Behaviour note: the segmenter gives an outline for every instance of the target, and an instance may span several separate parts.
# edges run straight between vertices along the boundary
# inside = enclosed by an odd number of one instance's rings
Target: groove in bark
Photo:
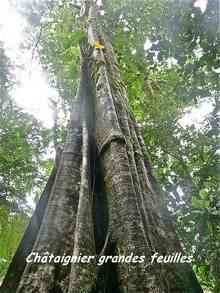
[[[90,80],[88,72],[88,67],[82,58],[82,91],[81,96],[82,110],[81,114],[83,118],[82,125],[82,165],[80,189],[78,209],[77,211],[74,244],[73,255],[80,255],[95,256],[95,247],[94,232],[92,212],[92,200],[91,185],[91,160],[90,156],[91,152],[92,136],[93,124],[92,117],[88,118],[93,107]],[[79,292],[91,292],[91,291],[95,284],[96,272],[95,260],[88,263],[80,263],[72,264],[69,280],[69,286],[68,293]],[[90,122],[90,126],[87,124]]]

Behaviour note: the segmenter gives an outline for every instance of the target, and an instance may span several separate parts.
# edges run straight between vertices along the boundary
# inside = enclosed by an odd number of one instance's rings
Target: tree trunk
[[[159,292],[192,293],[203,292],[189,264],[169,264],[157,263],[151,264],[151,255],[157,252],[161,255],[171,254],[177,252],[182,252],[181,246],[172,227],[162,194],[158,189],[152,174],[147,153],[129,106],[125,88],[122,82],[112,47],[98,25],[98,9],[93,2],[88,1],[83,13],[89,13],[88,38],[88,43],[81,46],[81,76],[78,93],[72,109],[67,137],[51,192],[47,204],[39,231],[35,236],[35,241],[32,250],[41,254],[48,253],[56,255],[99,255],[128,256],[132,254],[140,257],[145,255],[145,262],[125,262],[115,263],[110,261],[102,266],[98,265],[95,259],[89,263],[75,263],[64,266],[55,262],[42,264],[36,263],[28,263],[18,271],[14,266],[13,272],[20,281],[10,288],[7,276],[0,292],[33,293],[65,292],[72,293],[119,292],[128,293],[145,292],[154,293]],[[97,43],[105,48],[94,48]],[[29,232],[24,235],[23,241],[28,238]],[[24,263],[25,254],[22,261]]]

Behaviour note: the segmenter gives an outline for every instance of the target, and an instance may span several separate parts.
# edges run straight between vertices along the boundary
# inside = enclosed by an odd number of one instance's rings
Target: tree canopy
[[[0,220],[0,241],[1,245],[0,252],[0,276],[3,276],[17,246],[21,236],[28,221],[28,218],[32,212],[32,207],[29,206],[27,198],[31,193],[35,192],[36,199],[42,189],[41,185],[45,180],[45,175],[50,170],[46,170],[47,164],[49,168],[48,158],[46,161],[44,155],[49,142],[49,131],[43,128],[40,122],[36,120],[33,116],[24,112],[20,107],[18,107],[11,97],[12,88],[15,82],[13,75],[13,68],[11,63],[5,52],[4,46],[0,42],[0,136]]]

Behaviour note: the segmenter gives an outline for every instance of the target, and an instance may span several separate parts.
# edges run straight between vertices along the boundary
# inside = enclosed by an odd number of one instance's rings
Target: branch
[[[81,6],[80,6],[76,4],[72,3],[70,4],[73,8],[77,8],[75,9],[81,10]]]
[[[35,53],[36,50],[38,46],[42,35],[43,29],[43,24],[41,24],[39,34],[34,47],[33,46],[31,61],[33,61]]]

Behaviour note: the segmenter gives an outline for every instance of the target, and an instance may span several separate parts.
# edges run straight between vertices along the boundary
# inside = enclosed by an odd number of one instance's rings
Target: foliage
[[[26,215],[22,214],[17,214],[10,213],[10,212],[9,208],[5,208],[4,206],[0,206],[0,281],[6,272],[9,264],[12,258],[20,240],[23,234],[25,228],[28,222],[28,218]]]
[[[34,117],[22,111],[9,96],[10,77],[10,72],[9,61],[3,53],[3,49],[1,47],[2,55],[0,67],[2,72],[1,81],[0,112],[0,139],[1,143],[0,148],[0,184],[1,199],[10,200],[16,199],[25,200],[25,195],[32,190],[33,186],[35,186],[42,184],[41,172],[39,168],[48,142],[48,133]]]
[[[0,45],[0,278],[3,276],[16,249],[27,223],[28,219],[33,207],[28,206],[27,199],[33,191],[37,194],[42,190],[42,186],[48,173],[45,167],[45,154],[46,148],[49,142],[49,131],[43,128],[41,124],[32,116],[22,111],[10,97],[11,90],[14,83],[12,72],[12,66],[4,51],[2,42]]]

